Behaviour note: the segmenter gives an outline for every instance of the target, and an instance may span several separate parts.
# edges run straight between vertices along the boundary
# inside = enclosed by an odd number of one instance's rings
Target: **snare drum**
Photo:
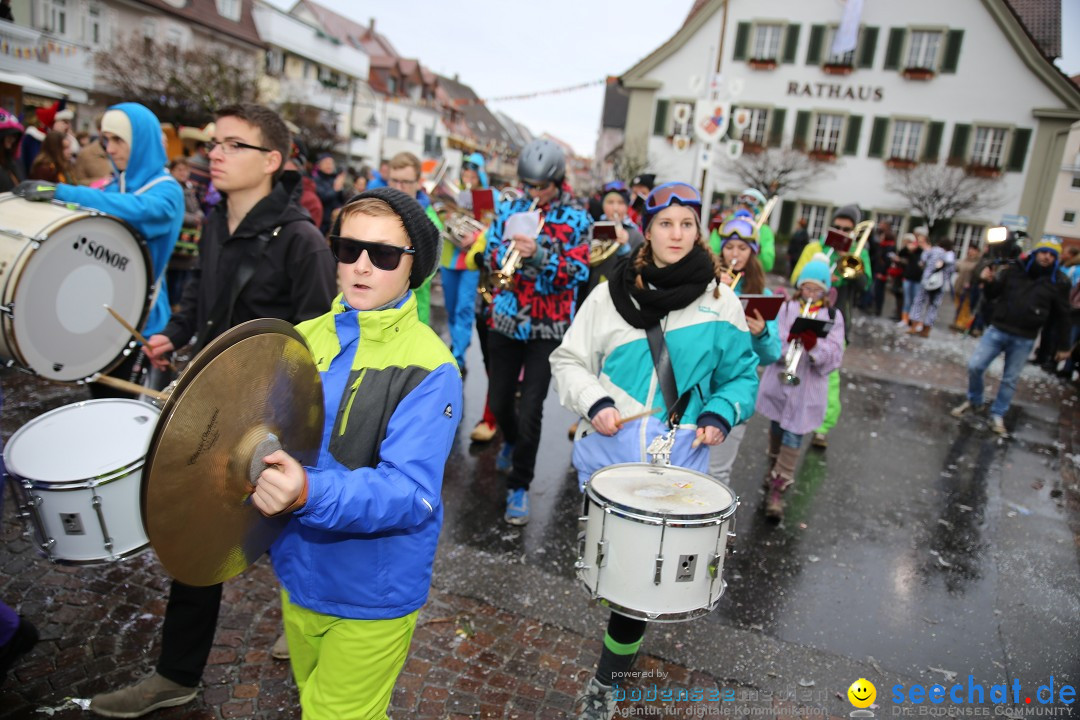
[[[8,193],[0,196],[0,358],[43,377],[58,381],[79,381],[114,368],[134,347],[131,336],[103,307],[108,304],[132,326],[141,329],[149,310],[152,289],[151,260],[145,244],[124,221],[89,209],[57,203],[31,202]]]
[[[611,466],[594,473],[586,486],[582,521],[586,522],[576,573],[594,599],[627,616],[649,621],[670,622],[689,620],[711,612],[727,587],[722,577],[726,546],[739,498],[725,485],[707,475],[677,467],[636,463]]]
[[[59,564],[81,565],[114,562],[131,556],[149,547],[141,519],[140,493],[143,462],[160,411],[152,406],[129,399],[104,399],[83,402],[55,409],[31,421],[15,433],[4,449],[4,459],[23,517],[28,519],[42,555]]]

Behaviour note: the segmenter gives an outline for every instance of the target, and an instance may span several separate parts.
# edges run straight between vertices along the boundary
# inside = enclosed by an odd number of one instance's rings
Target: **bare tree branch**
[[[279,110],[284,119],[296,125],[299,129],[299,134],[306,146],[310,161],[314,161],[322,153],[332,151],[346,139],[337,133],[337,119],[334,113],[311,105],[293,102],[285,102]]]
[[[886,189],[903,197],[913,212],[925,218],[929,228],[933,231],[935,224],[950,221],[959,214],[974,213],[1001,206],[1004,201],[1002,177],[982,178],[969,174],[964,168],[932,164],[921,164],[911,169],[890,169],[886,183]]]
[[[180,51],[134,33],[128,37],[119,39],[111,48],[96,55],[96,64],[102,79],[118,98],[143,104],[155,113],[161,121],[190,125],[200,125],[212,119],[218,109],[239,102],[256,102],[258,94],[254,61],[244,65],[220,48],[202,46]]]
[[[770,148],[760,152],[752,153],[745,153],[737,159],[724,161],[723,169],[738,178],[744,186],[756,188],[767,196],[774,195],[782,195],[799,190],[812,181],[817,181],[831,177],[834,171],[830,164],[811,159],[807,154],[790,148]]]

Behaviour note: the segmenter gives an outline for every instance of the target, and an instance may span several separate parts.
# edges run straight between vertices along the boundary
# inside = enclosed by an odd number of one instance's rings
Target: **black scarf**
[[[646,329],[657,324],[671,311],[682,309],[702,295],[715,277],[712,259],[708,251],[696,244],[687,255],[677,263],[660,268],[652,264],[645,264],[640,273],[645,289],[640,289],[635,285],[639,274],[634,267],[635,252],[617,267],[609,281],[610,292],[616,310],[625,321],[635,328]],[[644,252],[644,245],[637,252]]]

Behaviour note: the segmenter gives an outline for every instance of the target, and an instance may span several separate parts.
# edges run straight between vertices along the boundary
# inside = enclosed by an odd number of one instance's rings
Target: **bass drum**
[[[152,292],[152,264],[145,242],[124,221],[86,208],[60,203],[31,202],[8,193],[0,195],[0,359],[52,381],[80,382],[116,367],[135,347],[131,335],[104,308],[110,306],[133,327],[141,328],[149,311]]]

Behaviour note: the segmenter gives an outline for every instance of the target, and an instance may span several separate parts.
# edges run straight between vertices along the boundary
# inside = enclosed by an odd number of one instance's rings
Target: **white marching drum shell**
[[[22,497],[18,498],[22,514],[29,519],[41,553],[56,563],[78,565],[114,562],[143,551],[150,546],[141,520],[140,497],[142,470],[147,449],[160,411],[151,405],[128,399],[105,399],[82,402],[55,409],[27,423],[12,436],[3,453],[7,472]]]
[[[0,357],[43,377],[62,382],[82,381],[116,366],[134,346],[130,334],[103,307],[108,304],[133,327],[141,328],[147,315],[152,291],[151,261],[145,244],[127,224],[116,218],[73,205],[34,202],[8,194],[0,195],[0,346]]]
[[[635,463],[611,466],[594,473],[586,487],[582,520],[586,523],[576,569],[579,578],[592,596],[623,615],[651,621],[670,622],[689,620],[711,612],[726,588],[722,575],[727,540],[739,499],[727,486],[713,478],[691,470],[669,466]]]

